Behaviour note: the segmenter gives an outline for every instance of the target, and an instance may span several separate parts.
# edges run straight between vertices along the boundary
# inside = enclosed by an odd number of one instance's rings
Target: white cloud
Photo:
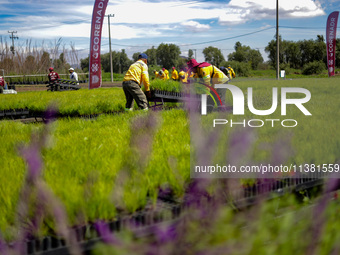
[[[224,14],[219,17],[219,23],[223,25],[227,25],[240,24],[245,23],[252,20],[273,19],[276,17],[276,1],[260,0],[231,0],[228,5],[228,7],[224,13]],[[308,0],[287,0],[283,1],[279,1],[279,18],[292,18],[313,17],[325,15],[325,13],[318,1]]]
[[[191,4],[180,4],[184,1],[173,0],[154,2],[149,2],[141,0],[126,0],[124,1],[110,1],[105,14],[115,14],[111,21],[112,37],[116,39],[126,39],[156,37],[160,36],[165,37],[172,33],[184,33],[183,29],[194,32],[198,35],[203,36],[200,32],[212,31],[216,24],[213,20],[218,20],[220,25],[236,25],[255,20],[275,19],[276,0],[232,0],[228,3],[215,3],[210,1],[200,2],[191,2]],[[43,1],[28,1],[30,6],[37,6],[28,17],[18,4],[18,10],[11,10],[13,14],[20,9],[20,15],[0,20],[0,31],[17,30],[21,36],[32,38],[42,38],[49,39],[61,37],[90,37],[90,24],[93,7],[93,1],[82,1],[76,0],[71,4],[77,8],[68,9],[67,1],[61,1],[56,4],[50,5]],[[325,14],[318,0],[285,0],[280,2],[280,18],[316,17]],[[104,21],[103,36],[107,38],[107,19]],[[211,25],[205,24],[200,20],[208,20]],[[18,2],[27,3],[27,1],[13,1]]]
[[[209,25],[201,24],[195,21],[185,21],[187,22],[182,22],[181,25],[185,27],[187,30],[195,32],[201,32],[206,31],[210,29],[210,27]]]

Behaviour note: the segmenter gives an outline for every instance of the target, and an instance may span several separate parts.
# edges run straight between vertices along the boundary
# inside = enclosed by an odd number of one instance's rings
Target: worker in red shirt
[[[4,88],[6,91],[8,89],[7,84],[5,81],[4,77],[2,76],[0,76],[0,93],[3,93]]]
[[[0,86],[4,87],[5,85],[5,81],[3,77],[4,76],[0,76]]]
[[[59,78],[60,80],[59,74],[56,72],[54,70],[51,66],[49,69],[50,74],[49,72],[49,75],[48,73],[49,83],[55,83]]]

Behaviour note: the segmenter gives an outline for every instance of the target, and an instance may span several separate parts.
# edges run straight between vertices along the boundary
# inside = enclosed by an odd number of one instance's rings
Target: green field
[[[182,197],[190,180],[190,145],[189,118],[186,111],[179,109],[158,112],[141,112],[123,113],[115,115],[103,115],[93,120],[70,118],[56,120],[53,124],[48,146],[41,151],[44,164],[43,178],[54,193],[64,204],[71,224],[81,224],[98,219],[113,219],[117,214],[117,209],[126,213],[133,212],[144,207],[148,200],[155,201],[160,187],[171,187],[178,200]],[[275,119],[297,119],[298,125],[293,128],[284,128],[279,125],[254,128],[256,139],[250,155],[251,162],[269,162],[276,154],[285,153],[277,149],[277,141],[288,141],[291,146],[290,155],[285,163],[304,164],[302,163],[327,164],[340,163],[340,140],[338,128],[340,126],[339,99],[340,92],[339,79],[323,79],[269,80],[264,81],[240,80],[235,79],[230,83],[238,86],[246,93],[247,87],[252,87],[254,94],[254,106],[259,109],[268,109],[271,105],[272,87],[302,87],[311,91],[312,99],[304,105],[313,115],[306,116],[294,106],[287,106],[287,116],[281,116],[280,105],[270,118]],[[15,231],[14,224],[19,193],[22,187],[26,170],[24,160],[18,156],[18,144],[29,142],[31,133],[41,131],[43,124],[27,124],[4,120],[0,124],[0,137],[1,141],[0,168],[2,170],[0,190],[0,230],[7,239],[13,238]],[[34,110],[44,110],[51,102],[56,101],[60,111],[64,113],[89,114],[118,111],[124,108],[124,96],[121,88],[104,88],[91,91],[83,90],[58,93],[45,92],[28,92],[15,95],[2,95],[2,109],[28,108]],[[225,118],[242,119],[266,119],[266,116],[253,116],[245,106],[245,117],[225,115]],[[227,139],[243,127],[231,127],[225,126],[225,135]],[[206,129],[212,131],[211,119],[219,115],[212,113],[206,117]],[[232,102],[231,95],[227,95],[227,102]],[[219,148],[228,152],[229,148]],[[46,228],[41,232],[46,234]]]

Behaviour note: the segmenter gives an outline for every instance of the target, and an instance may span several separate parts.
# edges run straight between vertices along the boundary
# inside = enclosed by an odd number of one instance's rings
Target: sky
[[[187,1],[171,0],[167,1],[149,0],[110,0],[106,10],[106,15],[111,14],[115,16],[110,18],[111,41],[112,51],[120,51],[124,49],[130,59],[135,52],[142,52],[154,46],[156,49],[160,43],[173,43],[180,47],[182,56],[188,56],[189,49],[193,50],[199,63],[204,61],[203,49],[210,46],[219,48],[227,61],[228,54],[234,51],[234,46],[237,41],[260,51],[264,59],[268,61],[268,54],[263,50],[274,37],[276,32],[276,0],[213,0]],[[94,0],[60,0],[56,1],[46,0],[0,0],[0,35],[2,40],[11,43],[9,31],[18,31],[14,35],[20,38],[15,40],[15,46],[22,46],[29,40],[36,46],[53,46],[61,37],[61,45],[67,48],[73,47],[77,50],[79,58],[88,57],[89,51],[91,22]],[[334,11],[340,11],[340,0],[279,0],[279,33],[284,40],[296,41],[301,40],[316,39],[317,35],[325,35],[325,28],[328,15]],[[103,27],[101,53],[109,53],[108,18],[105,18]]]

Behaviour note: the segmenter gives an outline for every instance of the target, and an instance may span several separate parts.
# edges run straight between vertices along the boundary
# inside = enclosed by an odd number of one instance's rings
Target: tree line
[[[296,42],[292,41],[282,40],[281,35],[279,38],[279,61],[281,69],[287,69],[291,68],[296,69],[301,69],[303,73],[308,74],[321,72],[322,70],[326,69],[327,64],[327,60],[326,45],[324,37],[318,34],[316,39],[305,40],[301,40]],[[275,66],[276,58],[276,40],[271,40],[268,44],[265,50],[268,54],[269,62],[272,66]],[[340,39],[336,39],[336,53],[335,57],[336,59],[335,63],[336,67],[340,68]]]
[[[323,35],[317,35],[316,39],[293,41],[282,40],[281,35],[279,38],[280,53],[279,58],[280,68],[285,70],[294,69],[300,69],[303,73],[308,74],[316,73],[325,70],[327,62],[326,45]],[[265,48],[265,51],[268,55],[269,60],[265,63],[259,49],[254,49],[249,46],[241,44],[241,42],[236,42],[234,46],[234,51],[228,55],[226,60],[221,50],[212,46],[205,47],[202,52],[204,56],[205,61],[210,63],[218,67],[232,65],[238,75],[245,76],[249,75],[250,71],[254,70],[270,68],[276,69],[276,40],[272,39]],[[194,58],[194,54],[192,48],[188,52],[188,56],[182,56],[180,49],[176,44],[168,44],[162,43],[157,48],[153,47],[144,51],[148,56],[148,64],[152,66],[159,66],[168,69],[174,66],[179,69],[185,66],[188,59]],[[113,51],[113,72],[118,73],[126,72],[130,65],[137,59],[140,52],[134,53],[131,61],[124,50],[120,51]],[[102,55],[102,67],[105,72],[110,72],[109,52]],[[340,39],[336,39],[336,67],[340,68]],[[81,60],[81,66],[83,70],[88,71],[88,58]]]
[[[51,65],[60,72],[66,71],[70,66],[69,62],[74,63],[79,63],[78,56],[75,46],[71,44],[71,50],[67,50],[65,45],[61,45],[61,38],[55,41],[54,45],[47,46],[33,46],[31,41],[27,40],[25,45],[16,48],[15,54],[12,54],[10,45],[0,37],[0,69],[5,69],[7,74],[37,74],[46,72]],[[280,35],[279,40],[280,53],[279,58],[280,68],[285,70],[294,69],[300,69],[304,74],[316,73],[326,69],[327,60],[326,49],[326,44],[323,35],[317,35],[316,39],[293,41],[283,40]],[[275,69],[276,63],[276,40],[272,39],[265,48],[269,60],[265,63],[259,49],[254,49],[237,41],[234,46],[234,51],[228,55],[226,59],[222,53],[221,49],[211,46],[204,48],[202,52],[206,61],[218,67],[223,66],[231,65],[239,76],[248,76],[251,70],[265,69],[270,67]],[[194,54],[192,49],[189,50],[187,56],[182,56],[179,46],[172,44],[161,43],[157,48],[153,46],[145,51],[149,58],[147,63],[153,68],[163,67],[170,69],[174,66],[179,69],[186,66],[187,59],[194,58]],[[131,64],[136,61],[140,52],[134,53],[131,60],[127,55],[124,49],[120,51],[113,51],[112,56],[113,72],[118,73],[122,73],[126,72]],[[110,53],[101,54],[102,69],[106,72],[110,72]],[[340,39],[336,39],[336,67],[340,68]],[[80,59],[80,66],[84,72],[88,72],[89,58]]]
[[[12,46],[0,36],[0,69],[4,69],[6,75],[17,74],[17,75],[40,74],[46,73],[49,67],[53,67],[60,72],[68,73],[68,70],[71,66],[70,62],[74,64],[79,63],[78,53],[75,49],[75,45],[71,43],[69,49],[67,49],[65,44],[63,44],[61,37],[53,43],[47,44],[43,42],[42,45],[33,44],[32,40],[27,40],[21,45],[15,47],[13,52]]]

